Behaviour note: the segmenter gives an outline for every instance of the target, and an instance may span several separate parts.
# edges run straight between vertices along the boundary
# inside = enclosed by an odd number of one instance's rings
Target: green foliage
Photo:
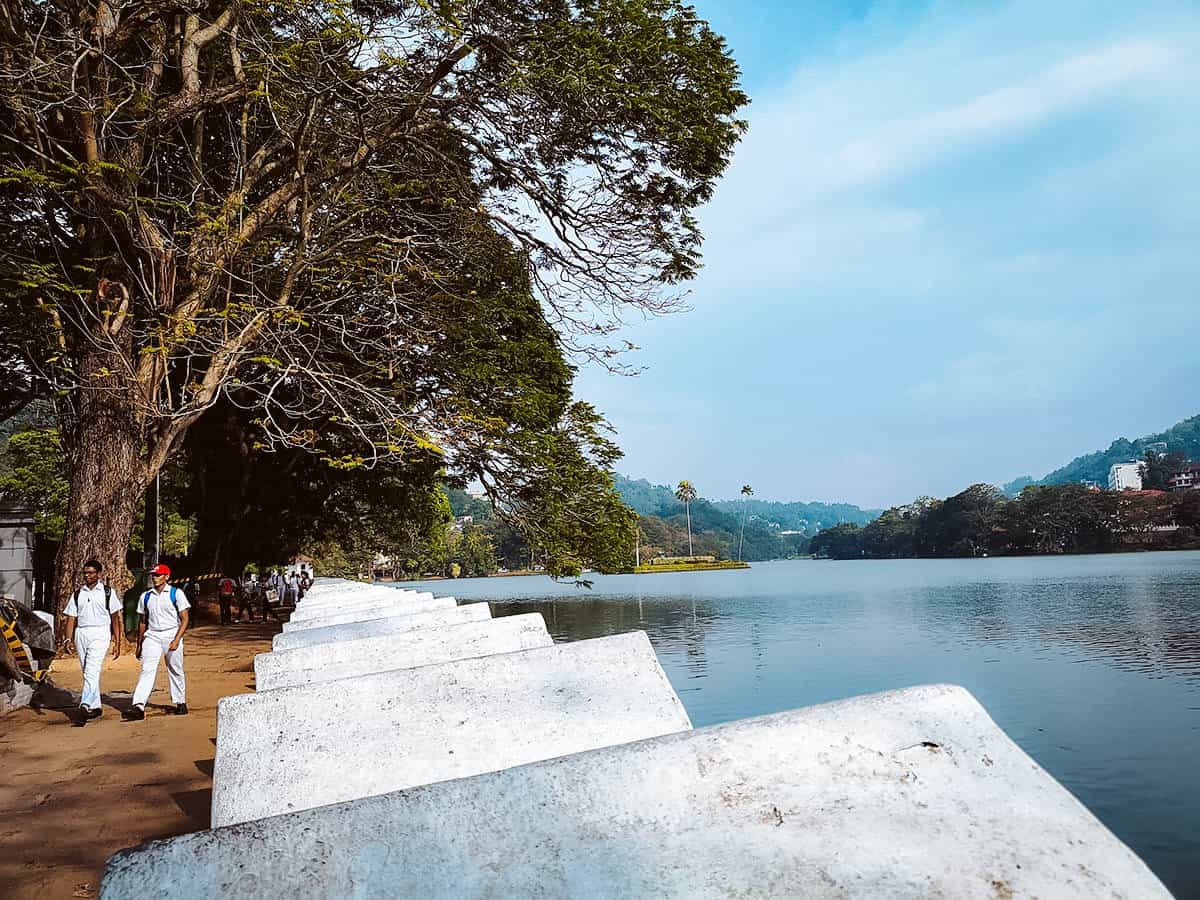
[[[452,565],[457,565],[461,577],[477,577],[494,573],[497,568],[493,545],[486,532],[481,527],[468,525],[459,532],[450,534],[447,550],[447,560]]]
[[[1176,494],[1142,491],[1113,492],[1096,490],[1077,484],[1027,486],[1016,499],[1007,498],[993,486],[979,484],[941,502],[926,498],[889,510],[864,527],[846,524],[823,530],[811,541],[812,554],[839,559],[870,559],[1099,552],[1125,548],[1195,546],[1195,526],[1200,516],[1200,492],[1190,491]]]
[[[681,561],[667,561],[657,560],[635,567],[633,571],[639,574],[644,574],[668,572],[703,571],[749,568],[749,563],[727,560],[718,560],[706,558]]]
[[[670,488],[617,475],[615,485],[623,501],[638,513],[643,560],[660,555],[688,555],[685,507]],[[742,523],[742,501],[713,502],[698,497],[691,505],[693,552],[698,555],[711,554],[723,560],[737,557]],[[807,538],[802,534],[782,534],[778,523],[764,520],[752,514],[757,501],[750,501],[742,546],[742,558],[751,561],[791,557],[807,553]]]
[[[758,521],[763,527],[814,534],[822,528],[843,522],[852,522],[864,525],[879,514],[879,510],[864,510],[854,505],[796,502],[785,503],[751,498],[747,500],[714,500],[708,501],[716,510],[741,517],[744,502],[750,523]],[[616,486],[624,501],[641,516],[669,516],[678,504],[670,487],[652,484],[644,479],[634,480],[624,476],[616,476]]]
[[[7,440],[6,471],[0,474],[0,494],[28,504],[35,512],[36,521],[35,530],[38,535],[53,540],[61,539],[64,527],[69,490],[69,486],[65,478],[66,462],[58,430],[54,428],[17,431]]]
[[[1111,465],[1144,458],[1149,445],[1162,443],[1166,445],[1167,454],[1182,454],[1189,459],[1200,459],[1200,414],[1182,421],[1161,433],[1149,435],[1132,441],[1125,438],[1120,438],[1112,442],[1108,449],[1078,457],[1065,466],[1050,473],[1040,480],[1038,484],[1062,484],[1089,481],[1105,486]]]
[[[1141,468],[1143,490],[1170,490],[1172,477],[1182,471],[1188,462],[1187,454],[1182,452],[1164,453],[1146,451]]]
[[[4,20],[5,156],[0,198],[0,417],[35,396],[58,398],[66,445],[77,448],[85,428],[110,428],[140,455],[112,492],[123,498],[148,480],[207,418],[226,443],[203,436],[189,451],[185,516],[196,515],[199,555],[228,562],[276,560],[307,541],[337,544],[337,566],[358,567],[376,551],[418,568],[438,553],[440,516],[429,493],[442,478],[486,485],[498,518],[520,532],[553,574],[628,564],[633,518],[612,489],[611,464],[617,455],[599,415],[573,398],[570,350],[607,359],[609,336],[627,309],[655,313],[673,308],[673,286],[697,272],[701,237],[694,212],[709,199],[744,128],[738,70],[721,38],[682,0],[488,0],[244,3],[207,7],[129,0],[94,16],[57,4],[15,4]],[[77,467],[67,548],[81,551],[90,468]],[[224,406],[245,413],[227,429]],[[129,502],[109,542],[131,521]],[[415,521],[425,537],[404,536]]]

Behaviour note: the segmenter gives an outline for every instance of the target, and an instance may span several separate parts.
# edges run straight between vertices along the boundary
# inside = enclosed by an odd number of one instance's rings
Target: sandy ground
[[[143,722],[123,722],[119,712],[128,706],[140,665],[129,646],[115,663],[109,655],[101,680],[104,715],[80,728],[72,723],[82,681],[77,657],[57,659],[50,672],[56,690],[46,691],[45,708],[20,710],[0,719],[0,897],[11,900],[95,897],[105,862],[115,851],[147,841],[209,827],[217,702],[221,697],[254,690],[253,655],[270,650],[270,638],[280,630],[277,623],[218,628],[215,608],[204,605],[197,625],[189,630],[184,643],[189,716],[174,716],[163,663]]]

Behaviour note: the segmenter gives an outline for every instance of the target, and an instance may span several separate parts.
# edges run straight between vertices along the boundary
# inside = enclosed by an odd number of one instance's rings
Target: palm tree
[[[741,494],[743,498],[743,514],[739,542],[739,547],[738,560],[742,562],[742,557],[744,537],[744,532],[746,520],[747,504],[748,498],[753,494],[753,490],[751,486],[747,484],[742,486],[741,490]]]
[[[694,486],[687,479],[679,482],[675,494],[677,499],[685,504],[685,510],[687,514],[687,520],[689,547],[689,557],[693,555],[692,542],[692,536],[690,524],[690,503],[694,501],[697,497],[697,492]]]

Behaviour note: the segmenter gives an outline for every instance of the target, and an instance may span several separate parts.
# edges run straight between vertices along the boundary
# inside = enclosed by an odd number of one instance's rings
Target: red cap
[[[151,570],[151,574],[156,576],[159,575],[165,575],[169,577],[171,574],[171,568],[165,564],[159,564]]]

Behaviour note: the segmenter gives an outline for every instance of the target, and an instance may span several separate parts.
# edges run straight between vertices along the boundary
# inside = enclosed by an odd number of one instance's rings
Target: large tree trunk
[[[56,635],[62,635],[62,612],[71,593],[82,581],[82,566],[93,556],[103,564],[103,580],[121,593],[133,583],[126,565],[126,554],[137,516],[138,504],[146,486],[146,464],[143,458],[141,416],[135,381],[130,377],[129,344],[105,335],[81,359],[85,387],[79,392],[69,421],[70,491],[65,527],[56,565],[55,587]]]

